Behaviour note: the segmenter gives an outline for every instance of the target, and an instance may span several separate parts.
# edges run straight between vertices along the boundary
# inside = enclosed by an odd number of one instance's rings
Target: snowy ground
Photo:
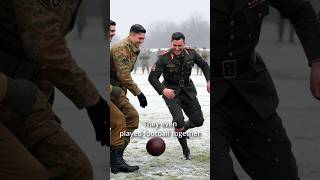
[[[122,173],[116,174],[111,174],[111,179],[158,179],[198,179],[210,179],[210,97],[206,90],[206,82],[204,76],[197,76],[194,71],[192,77],[198,92],[198,98],[201,105],[205,120],[204,125],[201,127],[190,130],[190,132],[199,133],[200,136],[189,137],[188,144],[191,151],[192,160],[188,161],[183,159],[181,148],[176,137],[172,136],[162,137],[166,144],[166,150],[161,156],[155,157],[148,154],[145,147],[149,138],[153,137],[152,134],[148,134],[145,132],[162,132],[171,134],[173,131],[173,127],[161,127],[159,128],[151,127],[146,123],[156,123],[161,125],[170,124],[172,120],[171,115],[164,101],[151,86],[147,80],[148,76],[146,74],[142,76],[140,68],[138,69],[136,74],[132,74],[133,78],[147,98],[148,102],[148,106],[142,109],[139,105],[138,99],[129,93],[128,97],[140,114],[140,120],[139,127],[126,150],[124,156],[126,160],[129,164],[140,166],[140,170],[135,173],[124,174]]]

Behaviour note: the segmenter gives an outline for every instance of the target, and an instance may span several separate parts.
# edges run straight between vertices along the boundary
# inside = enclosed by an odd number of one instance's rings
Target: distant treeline
[[[193,14],[187,20],[180,23],[175,23],[170,21],[162,22],[155,22],[151,24],[146,27],[148,31],[147,35],[146,40],[143,46],[151,48],[166,47],[170,46],[171,34],[175,32],[179,31],[185,34],[186,40],[187,45],[194,47],[201,48],[205,47],[210,49],[210,22],[204,20],[201,16],[197,14]]]

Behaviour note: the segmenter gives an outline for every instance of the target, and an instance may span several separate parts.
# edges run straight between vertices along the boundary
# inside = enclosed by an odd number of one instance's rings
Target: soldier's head
[[[171,47],[173,50],[173,52],[175,55],[179,55],[184,51],[185,47],[185,37],[183,33],[179,32],[176,32],[172,34],[171,41]]]
[[[142,25],[138,24],[135,24],[131,26],[129,34],[129,38],[132,43],[137,47],[138,47],[143,43],[145,39],[145,35],[146,31],[144,27]]]
[[[109,25],[109,33],[110,41],[112,41],[112,38],[115,36],[116,32],[116,23],[112,20],[110,20]]]

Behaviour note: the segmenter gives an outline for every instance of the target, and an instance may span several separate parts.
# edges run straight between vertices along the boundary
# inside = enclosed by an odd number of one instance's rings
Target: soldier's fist
[[[145,107],[147,106],[147,100],[143,93],[142,92],[138,95],[137,96],[140,103],[140,106],[144,108]]]
[[[102,98],[100,96],[100,99],[96,105],[89,107],[86,108],[87,110],[88,115],[92,123],[95,130],[96,135],[96,139],[102,146],[106,145],[109,146],[110,144],[110,127],[109,123],[110,119],[110,113],[109,106],[106,101]]]

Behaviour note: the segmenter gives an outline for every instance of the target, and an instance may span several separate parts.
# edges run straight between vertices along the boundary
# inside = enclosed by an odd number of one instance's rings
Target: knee
[[[195,126],[195,127],[199,127],[203,125],[204,119],[202,118],[200,119],[196,120],[198,121],[193,121]]]
[[[129,117],[130,119],[130,125],[127,125],[131,127],[129,128],[134,128],[134,129],[138,128],[139,122],[139,115],[137,111],[135,110],[131,112]]]
[[[131,119],[137,120],[138,122],[139,118],[139,115],[137,111],[135,110],[131,112],[130,115]]]

